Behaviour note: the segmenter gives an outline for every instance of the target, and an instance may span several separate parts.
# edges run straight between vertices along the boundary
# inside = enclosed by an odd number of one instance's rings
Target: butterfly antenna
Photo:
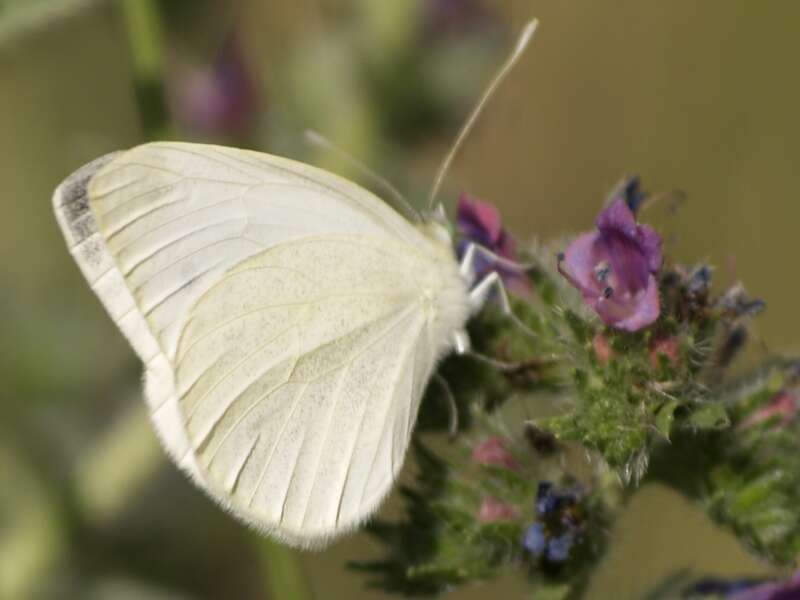
[[[313,130],[306,130],[304,133],[307,142],[312,145],[333,153],[343,160],[385,191],[395,200],[398,205],[404,209],[413,220],[422,221],[422,216],[419,211],[410,204],[395,186],[394,186],[386,179],[371,169],[365,164],[349,153],[338,147],[320,133]]]
[[[454,158],[473,126],[488,101],[513,67],[518,61],[524,51],[529,44],[538,26],[538,19],[532,19],[524,28],[513,50],[486,89],[456,138],[449,151],[439,168],[428,198],[428,207],[429,211],[433,209],[435,199]]]

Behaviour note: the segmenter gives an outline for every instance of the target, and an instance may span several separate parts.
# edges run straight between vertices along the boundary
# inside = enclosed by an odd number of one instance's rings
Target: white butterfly
[[[499,280],[494,273],[474,285],[472,262],[480,247],[470,247],[460,265],[455,258],[448,230],[434,220],[413,224],[368,191],[340,177],[294,161],[250,151],[186,143],[153,143],[98,158],[67,178],[54,193],[55,213],[71,251],[87,280],[145,365],[145,395],[154,426],[170,456],[203,490],[240,519],[294,546],[320,546],[338,534],[354,529],[375,511],[397,477],[407,450],[422,395],[439,359],[452,350],[463,353],[469,346],[464,326]],[[515,53],[533,33],[530,25]]]

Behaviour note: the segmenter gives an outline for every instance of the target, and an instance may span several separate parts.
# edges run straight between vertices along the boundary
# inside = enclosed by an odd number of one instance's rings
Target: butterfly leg
[[[492,290],[497,290],[501,311],[522,331],[527,335],[534,338],[538,338],[537,334],[520,319],[514,312],[509,299],[507,291],[500,275],[496,272],[491,272],[473,287],[470,291],[468,297],[471,313],[475,314],[482,308],[489,296]]]
[[[459,418],[458,407],[451,389],[446,379],[440,373],[435,373],[434,378],[441,387],[447,400],[450,417],[449,430],[449,435],[451,439],[456,437],[459,427]]]
[[[466,248],[459,264],[460,271],[463,276],[468,278],[471,276],[474,282],[475,272],[474,264],[477,257],[481,256],[488,259],[492,262],[499,265],[522,272],[526,271],[535,267],[537,263],[523,263],[503,257],[482,245],[473,242],[469,242]]]

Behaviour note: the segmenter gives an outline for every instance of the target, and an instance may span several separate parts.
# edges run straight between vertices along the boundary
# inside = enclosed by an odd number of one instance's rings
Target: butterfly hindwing
[[[187,433],[206,481],[241,514],[290,541],[311,542],[354,527],[372,512],[389,489],[401,465],[422,391],[419,383],[428,379],[433,362],[425,334],[426,314],[408,279],[409,266],[393,259],[391,246],[353,235],[298,240],[263,252],[237,266],[207,292],[193,308],[178,348],[177,382]],[[359,270],[334,268],[340,264],[359,264]]]

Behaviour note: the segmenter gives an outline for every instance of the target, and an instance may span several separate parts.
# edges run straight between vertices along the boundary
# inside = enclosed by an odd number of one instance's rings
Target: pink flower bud
[[[487,466],[497,466],[512,469],[518,469],[518,464],[511,453],[507,450],[507,442],[503,439],[499,437],[490,437],[473,448],[472,459],[479,464]]]
[[[614,352],[610,345],[607,337],[601,333],[597,333],[592,340],[593,349],[598,362],[600,364],[604,366],[607,365],[614,356]]]
[[[479,510],[478,520],[483,523],[488,523],[500,521],[516,519],[519,515],[519,509],[515,506],[503,502],[493,497],[488,497],[483,500]]]
[[[664,356],[668,359],[672,366],[676,367],[680,362],[680,342],[675,336],[656,338],[651,342],[649,350],[649,358],[651,365],[655,370],[660,366],[660,356]]]
[[[741,427],[750,427],[768,420],[772,420],[776,421],[775,427],[784,427],[791,423],[797,415],[798,411],[798,399],[796,393],[788,390],[782,390],[773,396],[769,403],[761,407],[742,422]]]

